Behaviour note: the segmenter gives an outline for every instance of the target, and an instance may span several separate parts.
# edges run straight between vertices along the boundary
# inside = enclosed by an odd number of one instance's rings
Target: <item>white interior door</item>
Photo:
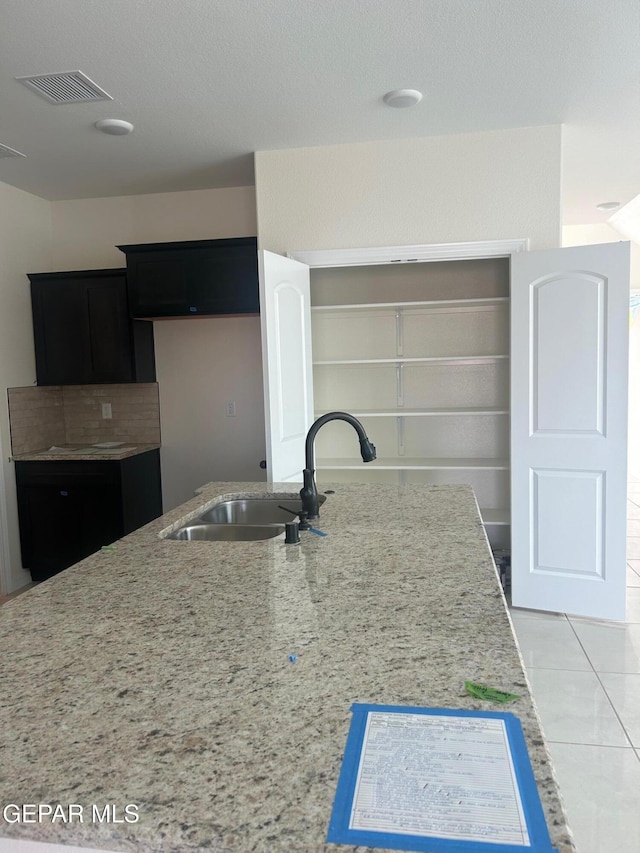
[[[313,419],[313,395],[310,304],[310,287],[309,266],[298,261],[261,250],[259,254],[260,293],[267,461],[267,478],[269,482],[301,482],[305,459],[305,438]]]
[[[512,255],[511,288],[511,410],[512,602],[516,606],[610,619],[624,619],[626,576],[626,491],[629,243],[614,243]]]

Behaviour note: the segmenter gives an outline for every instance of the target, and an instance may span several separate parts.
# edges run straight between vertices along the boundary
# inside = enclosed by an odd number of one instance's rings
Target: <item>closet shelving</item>
[[[363,466],[349,426],[338,422],[318,434],[316,445],[317,480],[399,483],[472,483],[489,537],[498,548],[508,544],[509,504],[509,332],[508,266],[502,258],[479,261],[455,261],[446,263],[317,270],[312,271],[312,325],[315,416],[334,410],[346,410],[359,418],[378,449],[378,460]]]

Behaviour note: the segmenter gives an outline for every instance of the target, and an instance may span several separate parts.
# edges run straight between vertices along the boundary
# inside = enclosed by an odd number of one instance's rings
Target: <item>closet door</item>
[[[301,482],[305,459],[305,441],[307,432],[313,421],[313,388],[312,373],[309,266],[294,260],[262,250],[258,252],[259,270],[265,409],[267,468],[268,482]]]
[[[626,575],[626,488],[629,246],[628,242],[517,254],[512,257],[511,296],[511,410],[512,580],[512,601],[515,606],[610,619],[624,619]]]

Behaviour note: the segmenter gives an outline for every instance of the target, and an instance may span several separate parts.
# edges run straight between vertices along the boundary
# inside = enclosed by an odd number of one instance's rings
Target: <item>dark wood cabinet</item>
[[[255,237],[131,245],[118,247],[126,254],[130,316],[151,318],[259,313],[257,242]]]
[[[30,274],[37,378],[38,385],[58,385],[145,382],[155,381],[153,323],[130,319],[128,309],[126,270],[120,269],[34,274]]]
[[[22,564],[31,572],[33,581],[42,581],[95,552],[162,514],[162,505],[159,450],[155,449],[118,461],[16,461],[16,476]]]

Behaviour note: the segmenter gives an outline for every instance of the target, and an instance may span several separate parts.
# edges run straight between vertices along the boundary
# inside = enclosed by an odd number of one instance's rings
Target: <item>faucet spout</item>
[[[360,421],[350,414],[343,412],[330,412],[320,417],[313,423],[308,432],[305,444],[305,468],[303,472],[303,487],[300,493],[303,508],[309,519],[315,519],[319,517],[319,506],[315,476],[314,443],[317,432],[325,424],[333,420],[343,420],[352,425],[358,434],[362,459],[366,463],[376,459],[376,448],[368,438]]]

